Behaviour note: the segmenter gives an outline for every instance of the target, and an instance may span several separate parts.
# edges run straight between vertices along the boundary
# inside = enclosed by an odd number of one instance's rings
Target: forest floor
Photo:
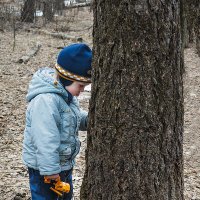
[[[40,27],[28,25],[20,28],[16,33],[15,47],[13,52],[13,34],[11,30],[9,31],[0,32],[0,105],[1,109],[0,116],[0,160],[0,200],[26,200],[30,199],[27,169],[22,163],[21,156],[23,136],[23,132],[25,124],[25,112],[27,105],[25,98],[27,92],[28,84],[34,72],[39,68],[45,66],[54,66],[59,48],[77,41],[64,39],[58,39],[46,34],[39,34],[33,31],[37,29],[51,32],[56,29],[60,31],[68,26],[50,25],[44,27]],[[200,110],[200,59],[196,54],[194,48],[189,48],[185,50],[185,67],[186,71],[184,77],[185,113],[184,154],[184,168],[185,190],[185,200],[200,200]],[[67,34],[81,38],[86,43],[92,47],[92,16],[88,9],[81,9],[74,18],[76,23],[69,22]],[[77,162],[73,172],[74,192],[74,200],[78,200],[79,196],[80,188],[84,172],[85,161],[84,154],[86,146],[86,132],[80,132],[80,139],[82,143],[81,151],[76,160]],[[38,42],[42,45],[37,55],[31,58],[27,64],[17,62],[20,58],[28,52]],[[90,96],[90,92],[85,91],[79,98],[81,107],[87,110]]]

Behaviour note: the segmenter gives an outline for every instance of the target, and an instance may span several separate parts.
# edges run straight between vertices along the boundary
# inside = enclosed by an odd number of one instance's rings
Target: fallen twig
[[[69,5],[64,7],[64,10],[70,9],[74,8],[85,7],[91,6],[91,2],[86,2],[88,3],[82,3],[74,5]]]
[[[69,31],[74,32],[79,32],[88,30],[92,28],[94,26],[92,25],[88,27],[83,29],[70,29],[67,31],[71,32]]]
[[[73,36],[63,33],[53,33],[43,30],[31,30],[29,29],[26,31],[31,32],[37,34],[45,35],[49,35],[55,38],[62,39],[69,39],[77,41],[77,37]]]
[[[30,59],[32,57],[36,55],[39,50],[41,46],[41,44],[40,43],[36,43],[36,45],[27,53],[28,54],[23,56],[16,62],[21,63],[27,63]]]

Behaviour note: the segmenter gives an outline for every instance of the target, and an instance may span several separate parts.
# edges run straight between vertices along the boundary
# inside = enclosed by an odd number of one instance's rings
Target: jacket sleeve
[[[55,96],[48,94],[40,94],[34,100],[31,117],[31,128],[32,140],[34,145],[36,149],[36,154],[37,162],[39,169],[41,175],[50,175],[59,173],[61,171],[59,153],[60,139],[60,135],[58,127],[60,120],[60,114],[58,108],[58,103]]]
[[[87,129],[88,117],[88,113],[85,111],[80,109],[81,116],[80,114],[81,118],[81,120],[79,130],[84,131],[88,130]]]

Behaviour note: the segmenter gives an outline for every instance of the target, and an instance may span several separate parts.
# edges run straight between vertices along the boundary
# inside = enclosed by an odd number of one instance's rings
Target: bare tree
[[[198,55],[200,56],[200,1],[198,1],[196,5],[196,14],[195,23],[194,30],[196,37],[196,47]]]
[[[185,37],[186,41],[185,42],[185,46],[188,47],[189,45],[189,43],[195,43],[196,41],[197,47],[198,50],[199,38],[200,38],[199,33],[200,25],[199,21],[200,15],[200,1],[198,0],[185,0],[185,7],[184,5],[185,13]]]
[[[56,12],[60,14],[60,12],[61,14],[64,7],[64,0],[44,0],[44,9],[43,13],[44,11],[44,16],[47,21],[53,21],[54,19],[54,15]]]
[[[64,7],[64,0],[54,0],[54,9],[57,11],[62,11]]]
[[[26,22],[28,22],[33,23],[34,21],[35,5],[35,0],[25,0],[23,8],[21,14],[21,21]]]
[[[180,1],[165,0],[161,1],[135,1],[111,0],[101,1],[93,0],[94,14],[93,81],[89,115],[89,124],[86,157],[86,169],[81,191],[81,200],[133,200],[183,200],[183,103],[183,57],[181,34]]]
[[[43,13],[46,20],[48,21],[52,21],[54,17],[54,8],[53,10],[54,1],[52,0],[45,0],[44,3],[44,9]]]

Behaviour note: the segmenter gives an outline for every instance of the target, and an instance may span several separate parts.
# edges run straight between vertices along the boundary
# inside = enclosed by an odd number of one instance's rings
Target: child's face
[[[73,96],[79,96],[82,91],[83,93],[85,86],[89,85],[88,84],[80,82],[74,82],[70,85],[65,87],[72,95]]]

